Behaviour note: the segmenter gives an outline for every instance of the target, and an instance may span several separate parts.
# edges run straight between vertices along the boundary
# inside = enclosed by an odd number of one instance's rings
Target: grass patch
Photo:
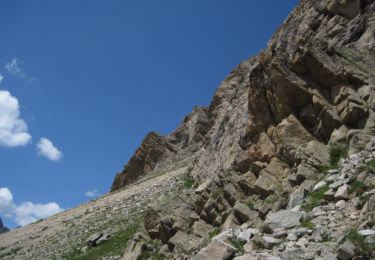
[[[242,241],[238,239],[231,239],[230,242],[233,247],[236,248],[236,249],[240,256],[241,255],[245,254],[244,244],[245,246],[246,242],[244,241]]]
[[[272,204],[276,203],[279,199],[279,197],[275,194],[271,194],[273,195],[269,195],[265,200],[264,203],[267,204]]]
[[[330,166],[333,168],[337,168],[339,163],[340,159],[346,157],[348,154],[348,145],[346,144],[334,144],[329,146],[330,162]]]
[[[317,165],[317,170],[322,173],[329,173],[327,172],[333,168],[329,165],[319,165],[318,167]]]
[[[220,235],[220,230],[221,232],[220,228],[215,228],[213,231],[209,232],[209,240],[212,240],[212,238],[218,235],[219,233]]]
[[[313,221],[312,220],[311,218],[307,218],[303,220],[301,224],[301,226],[306,228],[311,229],[315,228],[315,224],[311,222]]]
[[[254,201],[247,201],[245,204],[250,208],[248,209],[255,210],[255,206],[253,202]]]
[[[371,173],[375,174],[375,159],[373,159],[369,161],[365,164],[365,167],[366,171],[370,172]]]
[[[73,247],[71,251],[67,255],[63,256],[63,259],[76,260],[97,260],[102,259],[105,257],[118,255],[122,256],[126,247],[127,241],[131,239],[135,234],[138,230],[140,225],[143,221],[143,217],[138,214],[131,214],[124,222],[124,228],[116,232],[112,235],[108,241],[103,244],[96,247],[91,248],[84,252],[80,250],[85,244],[78,246]]]
[[[370,245],[365,242],[365,238],[361,235],[359,233],[357,229],[356,228],[352,228],[347,235],[347,237],[346,238],[351,241],[351,242],[357,246],[357,248],[356,248],[358,252],[355,253],[360,254],[364,254],[369,253],[375,249],[375,247],[374,245]]]
[[[349,192],[350,194],[354,193],[356,194],[360,194],[364,193],[366,189],[366,185],[363,182],[356,180],[350,185],[349,190]]]
[[[164,258],[164,256],[159,253],[159,252],[161,245],[160,241],[153,240],[149,242],[152,246],[153,247],[148,247],[143,251],[142,252],[138,259],[141,260],[163,260]]]
[[[329,184],[328,182],[325,186],[320,189],[309,194],[309,198],[307,202],[306,203],[302,205],[302,209],[308,212],[312,210],[314,208],[320,205],[323,199],[324,199],[324,195],[329,189]]]
[[[211,194],[212,199],[216,200],[220,198],[224,193],[224,190],[222,188],[218,188],[214,190]]]
[[[194,180],[191,175],[190,172],[186,174],[183,177],[183,186],[187,189],[191,189],[194,185]]]

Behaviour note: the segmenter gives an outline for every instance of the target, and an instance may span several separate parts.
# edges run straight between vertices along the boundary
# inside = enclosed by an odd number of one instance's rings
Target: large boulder
[[[234,255],[237,249],[233,247],[233,246],[226,242],[215,239],[213,239],[209,244],[208,246],[199,251],[197,255],[191,258],[193,260],[224,260],[231,259]]]
[[[291,210],[283,210],[276,212],[272,212],[267,215],[265,222],[270,228],[275,229],[280,228],[285,229],[289,229],[300,225],[300,221],[302,218],[302,213],[293,211]]]
[[[280,124],[276,127],[273,133],[273,138],[277,146],[277,152],[283,156],[288,162],[293,162],[297,150],[301,145],[313,140],[312,136],[302,125],[299,121],[294,115],[291,115],[286,118],[282,120]]]

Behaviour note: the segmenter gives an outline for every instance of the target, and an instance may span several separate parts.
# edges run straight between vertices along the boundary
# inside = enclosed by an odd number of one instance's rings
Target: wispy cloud
[[[24,72],[23,71],[20,66],[20,62],[15,58],[14,57],[11,61],[5,64],[5,67],[8,72],[14,75],[15,75],[19,76],[24,77],[26,76]]]
[[[31,136],[28,132],[27,124],[20,116],[20,110],[18,100],[14,97],[7,91],[3,90],[0,90],[0,146],[9,147],[14,147],[26,145],[31,140]]]
[[[4,78],[4,77],[0,72],[0,84],[1,84]]]
[[[45,218],[60,212],[64,210],[55,202],[52,202],[44,204],[39,203],[35,204],[31,202],[24,202],[18,205],[14,202],[13,195],[7,187],[2,187],[4,188],[0,188],[0,214],[7,218],[11,218],[18,225],[23,226],[36,221],[40,219]]]
[[[11,61],[5,64],[5,68],[7,71],[9,73],[13,75],[24,79],[27,83],[31,83],[37,81],[37,78],[32,76],[27,75],[22,68],[24,61],[20,61],[16,58],[13,58]]]
[[[52,161],[59,161],[63,155],[61,151],[56,147],[54,145],[49,139],[42,137],[38,143],[37,145],[38,153],[43,156]]]
[[[96,197],[100,194],[99,193],[97,189],[93,189],[93,190],[88,191],[85,193],[85,197],[86,196],[90,198]]]

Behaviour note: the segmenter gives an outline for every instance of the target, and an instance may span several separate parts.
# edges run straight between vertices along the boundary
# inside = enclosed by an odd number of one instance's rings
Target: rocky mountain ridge
[[[150,132],[122,171],[117,175],[112,186],[112,192],[104,197],[30,226],[0,236],[0,257],[7,259],[157,259],[284,259],[374,259],[375,233],[375,2],[371,0],[301,0],[269,42],[268,47],[258,55],[240,63],[220,85],[208,108],[195,108],[175,131],[166,137]]]

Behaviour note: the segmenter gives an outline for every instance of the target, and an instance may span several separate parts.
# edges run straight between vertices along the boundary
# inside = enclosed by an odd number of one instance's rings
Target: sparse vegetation
[[[127,241],[132,238],[139,228],[140,225],[144,218],[138,215],[140,214],[131,214],[128,219],[124,220],[124,228],[114,233],[108,241],[100,246],[91,248],[85,252],[81,250],[85,245],[85,241],[82,241],[80,246],[74,246],[71,251],[71,252],[64,256],[63,255],[63,259],[76,260],[92,260],[101,259],[106,256],[122,255],[125,249]]]
[[[324,195],[329,189],[329,184],[328,182],[325,186],[318,190],[309,194],[309,198],[307,202],[306,203],[302,205],[302,209],[306,211],[310,211],[314,208],[320,205],[323,199],[324,199]]]
[[[164,258],[159,252],[161,245],[160,241],[154,240],[152,240],[148,243],[152,246],[148,246],[142,253],[139,257],[140,260],[163,260]]]
[[[349,189],[349,193],[351,194],[353,193],[357,194],[361,194],[364,193],[366,189],[366,186],[362,181],[356,180],[350,185]]]
[[[279,197],[275,194],[271,194],[273,195],[269,195],[265,200],[264,203],[267,204],[273,204],[279,200]]]
[[[220,234],[220,228],[215,228],[214,230],[209,233],[209,240],[211,240],[211,239],[219,234]]]
[[[194,180],[191,175],[189,171],[188,173],[186,173],[183,177],[183,186],[187,189],[191,189],[194,185]]]
[[[315,224],[313,223],[311,218],[307,218],[305,219],[301,222],[301,226],[306,228],[311,229],[315,228]]]
[[[330,157],[330,166],[333,168],[337,168],[339,163],[340,159],[346,157],[348,154],[348,145],[343,143],[341,144],[336,144],[330,145],[329,149]]]
[[[375,159],[372,159],[365,164],[366,165],[365,167],[366,171],[369,171],[367,172],[375,174]]]
[[[236,248],[239,255],[243,255],[245,252],[244,245],[247,243],[244,241],[242,241],[238,239],[231,239],[230,242],[233,247]]]
[[[357,246],[357,251],[356,253],[361,255],[364,254],[368,253],[374,250],[375,248],[373,245],[370,245],[365,242],[365,238],[360,234],[356,228],[352,228],[347,235],[347,237],[346,238],[351,241],[351,242]]]
[[[255,208],[253,201],[247,201],[246,204],[251,210],[254,210]]]
[[[211,194],[212,199],[216,200],[221,197],[224,193],[224,190],[222,188],[218,188],[214,190]]]

